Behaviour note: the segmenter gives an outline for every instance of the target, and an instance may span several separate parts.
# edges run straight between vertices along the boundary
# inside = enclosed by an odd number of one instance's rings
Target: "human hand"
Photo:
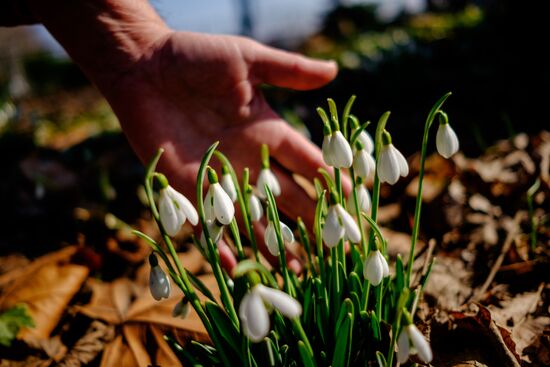
[[[231,36],[208,35],[184,32],[169,32],[152,45],[148,53],[114,82],[101,84],[102,89],[118,117],[131,145],[143,161],[148,161],[160,146],[166,150],[158,167],[170,178],[171,184],[193,200],[195,196],[195,180],[202,155],[214,141],[220,141],[220,150],[229,157],[237,173],[241,173],[244,167],[250,167],[252,182],[256,179],[260,166],[260,145],[265,142],[269,147],[272,159],[272,168],[281,183],[282,192],[277,204],[284,213],[294,220],[299,215],[311,226],[315,204],[293,180],[292,174],[297,173],[309,179],[317,176],[318,167],[325,167],[320,150],[280,118],[265,101],[259,87],[263,83],[301,90],[316,88],[327,83],[335,77],[337,71],[335,63],[318,61],[268,47],[246,38]],[[263,244],[263,228],[256,226],[260,244]]]

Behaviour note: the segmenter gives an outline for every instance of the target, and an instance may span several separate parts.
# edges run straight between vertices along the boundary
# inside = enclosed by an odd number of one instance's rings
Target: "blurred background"
[[[323,130],[314,109],[332,96],[340,106],[353,94],[358,95],[353,112],[363,121],[376,121],[383,112],[392,110],[389,126],[396,143],[408,156],[419,150],[423,123],[432,104],[448,90],[454,93],[445,106],[453,126],[461,138],[461,147],[467,156],[477,156],[496,140],[513,136],[520,131],[535,134],[550,126],[545,108],[550,84],[550,62],[547,50],[546,13],[542,2],[521,3],[509,0],[369,0],[365,1],[323,0],[206,0],[199,2],[176,0],[152,0],[153,4],[171,27],[182,30],[246,35],[275,46],[338,62],[340,70],[337,80],[322,89],[308,92],[296,92],[266,87],[265,92],[273,107],[290,122],[320,143]],[[27,243],[33,251],[41,252],[43,243],[65,241],[74,243],[83,226],[91,226],[94,211],[107,212],[131,222],[137,215],[136,191],[142,178],[142,167],[128,147],[110,108],[58,45],[41,26],[0,28],[0,162],[2,169],[0,184],[0,227],[5,234],[0,239],[0,251],[16,244]],[[87,242],[102,241],[101,231],[87,229]]]

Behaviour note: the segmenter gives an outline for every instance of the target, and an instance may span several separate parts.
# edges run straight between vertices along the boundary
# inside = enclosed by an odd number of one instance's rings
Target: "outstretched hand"
[[[338,71],[334,62],[317,61],[294,54],[274,49],[242,37],[211,35],[182,32],[169,32],[151,47],[142,59],[104,91],[118,117],[132,146],[143,161],[149,160],[160,146],[166,150],[158,167],[169,177],[171,184],[194,201],[196,176],[202,155],[214,141],[220,141],[220,150],[228,156],[239,175],[245,166],[250,168],[252,182],[255,182],[260,166],[260,145],[265,142],[269,147],[272,159],[272,168],[281,183],[282,193],[277,202],[281,210],[294,219],[300,214],[310,225],[313,219],[314,203],[293,180],[292,174],[296,173],[310,179],[318,175],[317,170],[324,164],[320,150],[280,118],[266,102],[259,87],[263,83],[301,90],[316,88],[332,80]]]

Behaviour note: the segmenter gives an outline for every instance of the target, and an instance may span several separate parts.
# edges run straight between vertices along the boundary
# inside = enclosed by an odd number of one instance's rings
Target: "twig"
[[[500,254],[493,265],[491,270],[487,278],[483,284],[473,295],[471,301],[476,302],[480,300],[482,296],[486,293],[493,280],[500,268],[503,262],[506,255],[510,249],[514,239],[518,232],[521,216],[522,218],[522,212],[517,212],[513,220],[512,228],[509,229],[500,253]]]

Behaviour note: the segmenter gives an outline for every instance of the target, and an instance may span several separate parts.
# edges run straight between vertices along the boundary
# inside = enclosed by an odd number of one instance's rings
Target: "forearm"
[[[113,82],[135,65],[139,60],[147,56],[148,50],[166,34],[170,31],[165,24],[146,0],[26,0],[26,8],[31,14],[32,18],[43,24],[65,49],[71,57],[84,71],[92,81],[102,89],[105,85]]]

